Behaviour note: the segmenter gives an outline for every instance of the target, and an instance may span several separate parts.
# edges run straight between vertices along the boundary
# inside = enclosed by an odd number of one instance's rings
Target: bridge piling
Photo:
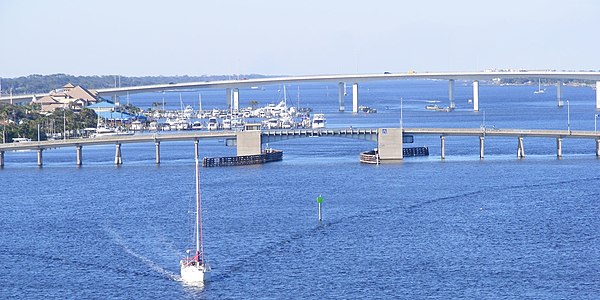
[[[239,90],[238,88],[234,88],[233,90],[232,109],[234,111],[238,111],[239,109]]]
[[[196,139],[194,141],[194,146],[195,154],[194,158],[197,159],[199,158],[199,141],[200,140]]]
[[[37,155],[37,163],[38,167],[42,167],[43,165],[43,156],[42,154],[44,149],[42,148],[38,148]]]
[[[115,165],[122,165],[121,145],[120,143],[119,143],[116,144],[115,161]]]
[[[76,148],[76,166],[81,166],[82,164],[82,147],[81,145],[77,145]]]
[[[353,99],[352,108],[352,112],[356,114],[357,112],[358,114],[358,83],[354,83],[352,87],[352,93]]]
[[[345,111],[344,100],[345,91],[344,86],[344,82],[339,82],[338,85],[338,92],[339,110],[340,112],[344,112]]]
[[[232,104],[232,88],[226,88],[226,107],[230,107]]]
[[[597,139],[595,140],[596,144],[596,154],[597,158],[599,158],[600,160],[600,139]]]
[[[454,79],[450,79],[448,82],[449,86],[448,85],[448,90],[450,106],[452,109],[455,105],[454,104],[455,97],[454,99],[454,93],[455,81]]]
[[[559,107],[563,107],[564,104],[562,98],[562,82],[563,81],[559,80],[557,82],[557,106]]]
[[[0,168],[4,168],[4,155],[5,151],[0,151]]]
[[[443,135],[440,136],[441,146],[441,159],[444,160],[445,158],[445,136]]]
[[[484,157],[484,138],[485,140],[484,136],[480,136],[479,138],[480,154],[480,159],[483,159]]]
[[[562,138],[557,138],[556,141],[557,153],[557,157],[558,159],[562,158]]]
[[[523,159],[525,156],[523,140],[523,137],[518,137],[518,146],[517,155],[518,159]]]
[[[473,86],[473,110],[475,111],[479,111],[479,81],[475,80],[474,80],[472,84]]]
[[[160,141],[155,141],[155,160],[156,164],[160,164]]]
[[[596,81],[596,110],[600,110],[600,81]]]

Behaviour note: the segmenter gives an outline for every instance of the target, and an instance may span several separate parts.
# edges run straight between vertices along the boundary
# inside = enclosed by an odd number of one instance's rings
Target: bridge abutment
[[[479,81],[475,80],[472,84],[473,88],[473,110],[475,111],[479,111]]]
[[[377,140],[379,159],[383,161],[386,160],[403,160],[403,128],[379,128],[377,132]]]
[[[345,111],[344,100],[345,93],[344,82],[339,82],[338,85],[338,92],[339,110],[340,112],[344,112]]]
[[[353,100],[352,105],[352,112],[354,113],[358,113],[358,92],[359,94],[358,87],[358,83],[354,83],[352,86],[352,96]]]

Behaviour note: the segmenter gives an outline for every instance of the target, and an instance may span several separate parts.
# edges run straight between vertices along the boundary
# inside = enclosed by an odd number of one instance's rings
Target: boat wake
[[[162,276],[174,281],[182,281],[179,275],[163,268],[147,257],[137,252],[133,248],[126,244],[126,240],[116,231],[104,225],[105,232],[112,238],[114,242],[118,245],[128,254],[136,258],[142,262],[149,267],[149,269],[153,271]]]

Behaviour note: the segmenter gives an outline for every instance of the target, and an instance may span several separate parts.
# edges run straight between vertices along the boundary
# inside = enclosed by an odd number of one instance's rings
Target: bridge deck
[[[58,140],[51,141],[12,143],[0,144],[0,151],[70,147],[90,145],[115,144],[172,141],[179,141],[201,139],[230,138],[236,138],[236,131],[200,132],[193,132],[158,134],[144,134],[129,136],[114,136],[94,138]],[[488,129],[476,128],[404,128],[404,135],[432,135],[455,136],[487,136],[510,137],[534,137],[557,138],[577,138],[600,139],[600,132],[534,129]],[[377,141],[377,128],[351,128],[328,129],[266,130],[262,132],[263,142],[272,142],[301,137],[317,136],[345,137],[350,138]]]

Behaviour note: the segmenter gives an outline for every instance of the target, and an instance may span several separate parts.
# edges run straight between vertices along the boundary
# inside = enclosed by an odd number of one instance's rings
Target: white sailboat
[[[538,79],[538,90],[533,92],[535,93],[533,94],[541,94],[545,93],[545,89],[541,89],[541,79]]]
[[[194,284],[202,284],[206,281],[210,280],[211,269],[206,260],[205,257],[202,238],[202,211],[201,206],[200,185],[199,162],[198,156],[195,160],[196,188],[196,209],[195,232],[195,239],[196,247],[193,256],[189,257],[192,250],[187,250],[187,256],[180,261],[181,277],[184,282]]]

